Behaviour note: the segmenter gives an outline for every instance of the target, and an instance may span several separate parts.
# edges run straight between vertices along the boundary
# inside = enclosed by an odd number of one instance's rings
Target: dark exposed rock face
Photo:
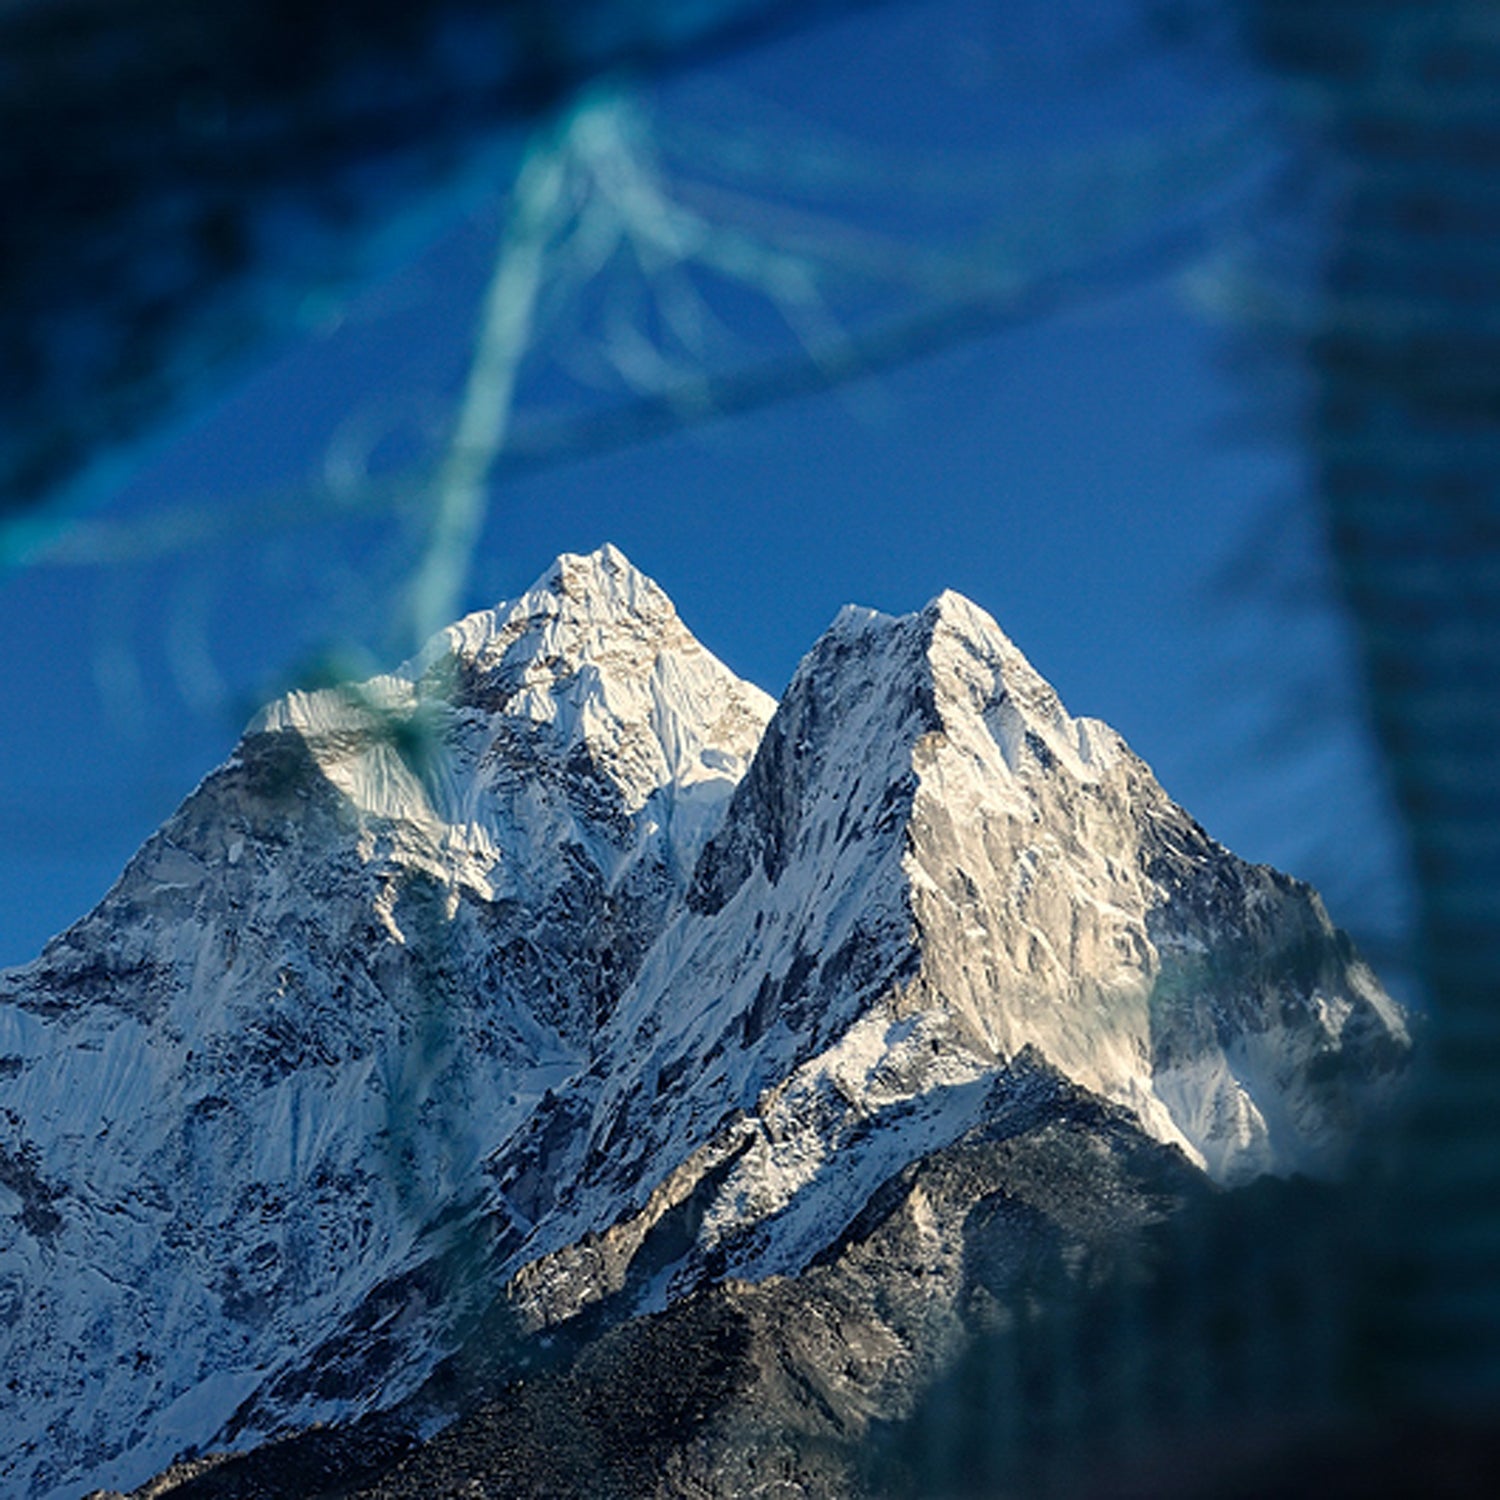
[[[840,1497],[869,1490],[871,1438],[910,1415],[925,1389],[980,1336],[996,1336],[1036,1319],[1060,1284],[1082,1287],[1137,1273],[1141,1231],[1211,1190],[1178,1151],[1150,1141],[1127,1113],[1080,1091],[1029,1054],[994,1080],[982,1124],[884,1182],[849,1226],[796,1277],[709,1285],[663,1310],[596,1333],[555,1367],[510,1380],[454,1426],[362,1485],[353,1466],[327,1489],[350,1487],[364,1500],[425,1500],[429,1497],[733,1497],[760,1492]],[[174,1500],[236,1500],[293,1494],[293,1476],[309,1472],[315,1434],[307,1449],[229,1462],[172,1493]]]

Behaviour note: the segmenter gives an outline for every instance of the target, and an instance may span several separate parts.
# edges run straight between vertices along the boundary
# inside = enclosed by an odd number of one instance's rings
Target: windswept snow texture
[[[1409,1048],[1401,1016],[1304,884],[1234,858],[1174,805],[1113,730],[1069,714],[988,616],[953,593],[902,619],[848,608],[807,656],[778,708],[697,644],[658,587],[607,548],[560,559],[521,600],[461,620],[393,675],[277,702],[138,855],[99,908],[0,983],[0,1486],[23,1496],[73,1496],[94,1484],[130,1488],[180,1452],[389,1404],[417,1386],[457,1335],[456,1303],[507,1294],[525,1328],[561,1322],[594,1303],[623,1315],[662,1308],[703,1281],[799,1273],[840,1237],[884,1182],[982,1125],[1023,1049],[1118,1106],[1221,1183],[1270,1172],[1335,1170],[1363,1111],[1397,1079]]]

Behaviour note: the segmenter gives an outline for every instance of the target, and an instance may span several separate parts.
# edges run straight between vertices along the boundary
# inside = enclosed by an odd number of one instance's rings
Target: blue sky
[[[901,612],[952,586],[990,610],[1074,710],[1114,723],[1209,830],[1243,855],[1280,864],[1322,886],[1336,917],[1383,947],[1399,929],[1401,881],[1336,612],[1307,593],[1320,575],[1316,520],[1304,502],[1296,443],[1250,375],[1233,366],[1247,330],[1203,313],[1190,268],[1172,264],[1049,316],[978,337],[856,384],[498,482],[461,605],[472,609],[523,590],[556,553],[613,541],[668,589],[689,626],[734,668],[774,692],[845,601]],[[380,664],[402,654],[390,620],[413,538],[384,516],[224,536],[150,564],[24,571],[0,583],[9,711],[0,725],[0,962],[20,962],[99,897],[135,847],[229,748],[254,704],[322,656]],[[945,3],[890,6],[736,60],[668,88],[657,109],[661,122],[730,115],[783,151],[798,146],[798,121],[884,153],[898,169],[1094,146],[1232,116],[1256,105],[1255,82],[1228,66],[1174,57],[1124,29],[1126,4]],[[462,204],[422,253],[262,366],[158,449],[100,515],[130,519],[182,506],[212,518],[223,499],[277,492],[322,469],[354,432],[385,432],[375,460],[395,462],[457,399],[501,215],[497,201]],[[875,221],[905,199],[872,191],[860,210]]]

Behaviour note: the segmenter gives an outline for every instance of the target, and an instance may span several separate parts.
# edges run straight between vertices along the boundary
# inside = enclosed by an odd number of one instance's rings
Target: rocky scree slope
[[[1047,1309],[1059,1283],[1099,1287],[1147,1275],[1140,1232],[1211,1189],[1180,1152],[1147,1138],[1130,1113],[1070,1084],[1029,1049],[991,1078],[981,1123],[912,1162],[882,1185],[845,1229],[796,1276],[708,1281],[658,1312],[611,1326],[560,1367],[515,1381],[374,1481],[353,1487],[360,1500],[437,1500],[441,1497],[533,1497],[538,1500],[773,1494],[838,1497],[882,1491],[880,1437],[911,1416],[918,1399],[979,1336],[1013,1336]],[[181,1500],[229,1500],[233,1470]],[[1017,1420],[1015,1391],[995,1391],[993,1421]]]
[[[495,1297],[517,1337],[588,1327],[585,1359],[693,1312],[807,1283],[887,1192],[1004,1118],[1022,1062],[1115,1112],[1157,1152],[1227,1185],[1262,1172],[1334,1171],[1361,1116],[1398,1078],[1409,1046],[1400,1014],[1304,885],[1231,856],[1176,807],[1112,730],[1071,716],[988,616],[952,593],[907,618],[847,609],[813,648],[776,709],[695,643],[660,590],[610,548],[560,560],[523,599],[463,620],[389,678],[277,703],[136,858],[98,909],[0,984],[0,1333],[7,1384],[0,1473],[21,1495],[74,1495],[86,1482],[132,1484],[182,1450],[355,1415],[409,1397]],[[913,1334],[886,1406],[906,1402],[952,1338]],[[864,1397],[843,1393],[828,1409],[851,1421]],[[946,1254],[943,1234],[926,1234],[917,1262]]]

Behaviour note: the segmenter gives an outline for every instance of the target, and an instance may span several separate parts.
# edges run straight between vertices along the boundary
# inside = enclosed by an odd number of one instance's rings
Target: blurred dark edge
[[[1039,1310],[1027,1336],[984,1340],[880,1455],[885,1491],[914,1497],[1081,1496],[1091,1500],[1375,1496],[1479,1497],[1500,1493],[1500,9],[1489,0],[1170,0],[1157,7],[1179,41],[1223,36],[1227,22],[1273,84],[1305,188],[1295,231],[1315,247],[1310,284],[1272,287],[1273,298],[1298,312],[1284,347],[1309,379],[1297,430],[1362,664],[1364,701],[1399,809],[1416,885],[1419,977],[1427,1005],[1409,1097],[1343,1184],[1260,1183],[1162,1227],[1149,1290],[1076,1287]],[[1032,1394],[1008,1420],[991,1397],[999,1387]]]
[[[1339,1286],[1343,1311],[1328,1321],[1334,1359],[1320,1399],[1289,1406],[1283,1397],[1296,1372],[1273,1369],[1268,1388],[1222,1401],[1163,1445],[1161,1433],[1130,1483],[1117,1474],[1084,1487],[1097,1496],[1478,1496],[1500,1493],[1500,6],[1480,0],[1234,0],[1248,50],[1277,84],[1287,122],[1329,212],[1313,229],[1324,247],[1297,352],[1313,391],[1301,433],[1343,595],[1359,643],[1369,712],[1401,815],[1416,883],[1420,974],[1431,1012],[1408,1110],[1312,1227],[1270,1212],[1251,1233],[1279,1236],[1283,1264],[1326,1293]]]
[[[316,316],[319,298],[347,292],[423,231],[465,179],[486,178],[492,195],[505,185],[495,173],[516,126],[543,119],[599,78],[678,69],[877,0],[322,0],[12,0],[0,8],[0,523],[113,471],[132,445],[216,394],[226,377],[271,341]]]
[[[1500,11],[1486,0],[1254,0],[1245,7],[1253,47],[1278,77],[1338,193],[1304,358],[1315,386],[1306,439],[1342,586],[1359,638],[1373,719],[1404,820],[1418,885],[1420,961],[1435,1023],[1387,1222],[1395,1239],[1406,1235],[1412,1282],[1397,1341],[1395,1385],[1406,1403],[1472,1401],[1491,1408],[1500,1390],[1500,825],[1500,236]]]

